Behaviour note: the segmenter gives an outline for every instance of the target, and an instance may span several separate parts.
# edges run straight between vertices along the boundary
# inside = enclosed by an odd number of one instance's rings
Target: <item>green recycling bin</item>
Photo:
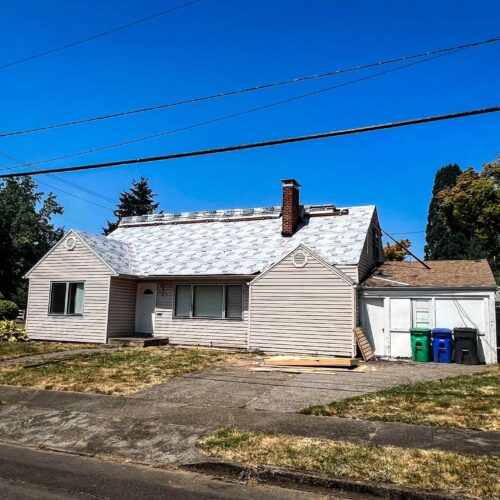
[[[416,327],[410,329],[411,338],[412,354],[412,360],[420,362],[428,362],[432,360],[431,337],[431,329],[429,328]]]

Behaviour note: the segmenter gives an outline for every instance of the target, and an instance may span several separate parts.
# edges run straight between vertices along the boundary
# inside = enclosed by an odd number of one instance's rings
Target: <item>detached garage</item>
[[[495,293],[497,289],[493,275],[486,260],[474,261],[427,261],[428,269],[418,262],[385,262],[363,283],[361,297],[361,322],[377,356],[392,358],[411,358],[410,328],[415,327],[444,328],[469,327],[476,328],[479,333],[479,362],[490,364],[497,362],[497,349],[495,307]]]

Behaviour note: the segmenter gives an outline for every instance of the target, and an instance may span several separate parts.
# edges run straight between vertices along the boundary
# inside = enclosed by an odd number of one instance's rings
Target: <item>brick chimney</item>
[[[300,184],[294,179],[282,179],[282,230],[281,234],[285,237],[289,237],[293,235],[297,227],[301,221],[301,208],[299,202],[299,192]]]

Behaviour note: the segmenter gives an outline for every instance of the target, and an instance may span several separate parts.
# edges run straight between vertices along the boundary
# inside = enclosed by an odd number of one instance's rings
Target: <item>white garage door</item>
[[[467,327],[477,328],[481,334],[485,332],[485,301],[481,299],[436,299],[435,304],[436,327],[444,328]]]

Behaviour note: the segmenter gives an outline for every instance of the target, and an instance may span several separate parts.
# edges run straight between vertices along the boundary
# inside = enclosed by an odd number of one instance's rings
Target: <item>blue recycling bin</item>
[[[443,363],[451,363],[453,358],[453,349],[452,330],[447,328],[435,328],[432,330],[433,340],[433,354],[434,362]]]

